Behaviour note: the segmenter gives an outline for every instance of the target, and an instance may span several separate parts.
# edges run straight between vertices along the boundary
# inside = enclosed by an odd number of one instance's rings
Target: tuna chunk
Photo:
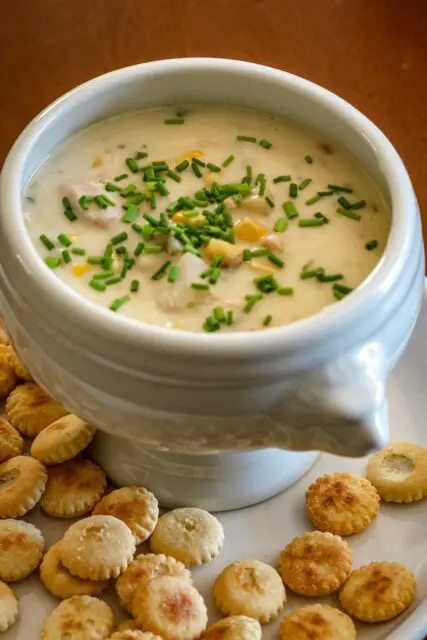
[[[93,223],[100,226],[108,226],[121,219],[121,212],[120,203],[115,193],[106,193],[105,189],[103,184],[98,182],[85,182],[80,184],[68,185],[63,185],[60,189],[61,196],[69,199],[73,210],[84,216],[88,220]],[[102,194],[107,195],[110,200],[115,202],[116,206],[109,205],[105,210],[101,208],[94,202],[87,202],[87,210],[82,209],[79,200],[84,196],[97,196]]]
[[[159,300],[159,306],[163,309],[169,311],[180,311],[186,308],[201,305],[210,297],[210,293],[206,291],[198,291],[191,288],[191,284],[195,282],[204,282],[200,275],[207,269],[206,263],[200,258],[190,253],[186,253],[181,256],[176,265],[179,269],[179,276],[176,282],[173,284],[166,283],[164,291]]]

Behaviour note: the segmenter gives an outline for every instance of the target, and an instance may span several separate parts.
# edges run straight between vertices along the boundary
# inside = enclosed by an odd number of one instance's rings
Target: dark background
[[[116,68],[154,59],[185,56],[212,56],[238,58],[277,67],[310,79],[332,90],[358,107],[386,133],[397,148],[408,168],[418,196],[422,213],[427,211],[427,2],[423,0],[158,0],[151,2],[144,0],[9,0],[2,3],[0,22],[0,158],[1,162],[16,137],[28,121],[50,102],[74,86],[92,77]]]

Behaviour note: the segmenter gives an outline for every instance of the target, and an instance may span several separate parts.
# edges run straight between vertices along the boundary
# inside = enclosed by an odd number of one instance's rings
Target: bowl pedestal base
[[[181,454],[145,450],[136,442],[98,432],[93,445],[93,457],[106,472],[115,485],[121,486],[134,484],[144,486],[153,491],[162,507],[171,508],[186,506],[200,507],[212,511],[225,511],[248,506],[261,502],[281,492],[293,484],[309,470],[319,456],[318,452],[297,453],[274,449],[214,454]]]

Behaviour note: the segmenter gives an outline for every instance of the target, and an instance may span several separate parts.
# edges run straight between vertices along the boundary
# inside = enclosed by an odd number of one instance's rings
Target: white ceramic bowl
[[[69,408],[100,427],[107,435],[99,440],[98,456],[117,482],[144,481],[155,486],[165,504],[189,502],[222,509],[257,501],[288,485],[310,466],[318,449],[356,457],[385,444],[388,436],[385,388],[387,376],[405,346],[414,325],[421,303],[424,268],[421,228],[415,196],[407,173],[393,146],[369,120],[340,98],[309,82],[277,70],[243,62],[214,59],[182,59],[143,64],[116,71],[82,85],[52,104],[25,129],[9,154],[1,177],[0,246],[0,309],[18,351],[36,379]],[[217,101],[234,103],[265,109],[306,123],[348,148],[364,165],[383,190],[392,207],[392,229],[381,262],[361,286],[346,299],[311,317],[288,326],[257,333],[195,334],[138,323],[92,304],[67,287],[45,266],[28,237],[22,215],[21,194],[28,179],[64,139],[94,120],[154,105]],[[230,479],[225,496],[217,482]],[[238,452],[265,449],[283,450],[243,454]],[[284,450],[311,452],[295,455]]]

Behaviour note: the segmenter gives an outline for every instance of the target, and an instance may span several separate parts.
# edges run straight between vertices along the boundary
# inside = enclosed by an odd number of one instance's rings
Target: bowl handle
[[[385,395],[385,361],[377,346],[372,344],[342,358],[301,376],[287,390],[270,415],[275,422],[276,434],[280,434],[278,446],[287,449],[305,451],[313,449],[344,456],[358,457],[366,455],[372,451],[386,446],[388,439],[388,422],[387,401]]]

